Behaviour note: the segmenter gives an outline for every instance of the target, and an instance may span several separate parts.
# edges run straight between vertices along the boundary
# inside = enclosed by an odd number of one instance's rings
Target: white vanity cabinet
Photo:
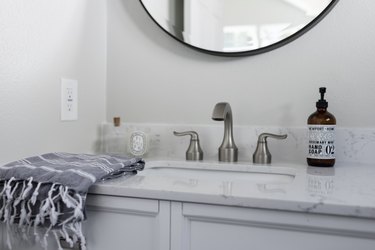
[[[268,250],[272,249],[285,250],[314,250],[318,249],[341,250],[375,250],[375,220],[371,219],[299,212],[290,212],[286,211],[193,203],[100,195],[89,195],[87,199],[87,210],[88,220],[83,224],[89,250],[121,250],[125,249],[140,250],[229,250]],[[4,227],[0,227],[0,248],[5,249],[5,242]],[[14,249],[33,249],[14,246]],[[49,249],[55,249],[51,244]]]
[[[269,210],[223,206],[175,202],[171,202],[171,250],[205,250],[209,249],[222,250],[232,249],[237,250],[268,250],[272,249],[285,250],[301,249],[308,250],[324,249],[335,250],[375,250],[375,220],[349,217]]]
[[[130,198],[99,195],[89,195],[87,201],[87,213],[88,218],[84,225],[84,231],[87,241],[88,250],[122,250],[126,249],[143,250],[166,250],[170,249],[169,239],[170,237],[170,202],[147,199]]]

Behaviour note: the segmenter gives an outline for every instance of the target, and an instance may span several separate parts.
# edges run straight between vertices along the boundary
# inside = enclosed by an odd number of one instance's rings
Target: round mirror
[[[338,0],[140,0],[143,6],[154,21],[167,33],[182,43],[204,52],[217,55],[234,56],[251,55],[269,51],[288,43],[304,33],[323,18],[332,8]]]

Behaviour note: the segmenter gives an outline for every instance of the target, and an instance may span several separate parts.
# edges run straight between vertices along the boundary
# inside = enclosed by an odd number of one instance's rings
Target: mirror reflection
[[[175,38],[187,44],[203,50],[222,53],[232,53],[252,51],[267,47],[284,40],[294,35],[312,22],[328,8],[335,1],[329,0],[140,0],[147,11],[157,24]]]

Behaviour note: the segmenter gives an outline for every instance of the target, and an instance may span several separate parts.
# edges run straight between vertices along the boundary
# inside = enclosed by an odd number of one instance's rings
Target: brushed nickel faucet
[[[268,137],[276,139],[285,139],[287,138],[287,134],[279,135],[268,133],[263,133],[259,135],[256,149],[253,155],[253,163],[260,164],[270,164],[272,158],[271,154],[268,149],[267,143],[267,139]]]
[[[193,161],[199,161],[203,160],[203,152],[200,146],[198,133],[194,131],[177,132],[175,131],[172,133],[176,136],[183,136],[190,135],[191,137],[189,146],[186,152],[186,160]]]
[[[233,119],[231,107],[229,103],[225,102],[220,102],[215,105],[212,116],[212,119],[216,121],[224,121],[224,137],[221,145],[218,150],[218,155],[219,161],[230,162],[236,162],[238,159],[238,149],[234,142],[233,133]]]

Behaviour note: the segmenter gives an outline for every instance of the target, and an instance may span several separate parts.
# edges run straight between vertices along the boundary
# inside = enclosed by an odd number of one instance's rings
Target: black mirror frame
[[[185,42],[181,40],[174,36],[162,27],[152,16],[142,2],[142,0],[139,0],[144,9],[151,19],[165,32],[174,39],[191,48],[207,54],[218,56],[230,57],[234,57],[247,56],[255,55],[271,51],[287,44],[293,41],[308,31],[323,19],[333,8],[337,4],[339,0],[332,0],[332,2],[314,19],[303,28],[292,35],[271,45],[266,46],[258,49],[246,51],[238,52],[222,52],[203,49],[192,45]]]

